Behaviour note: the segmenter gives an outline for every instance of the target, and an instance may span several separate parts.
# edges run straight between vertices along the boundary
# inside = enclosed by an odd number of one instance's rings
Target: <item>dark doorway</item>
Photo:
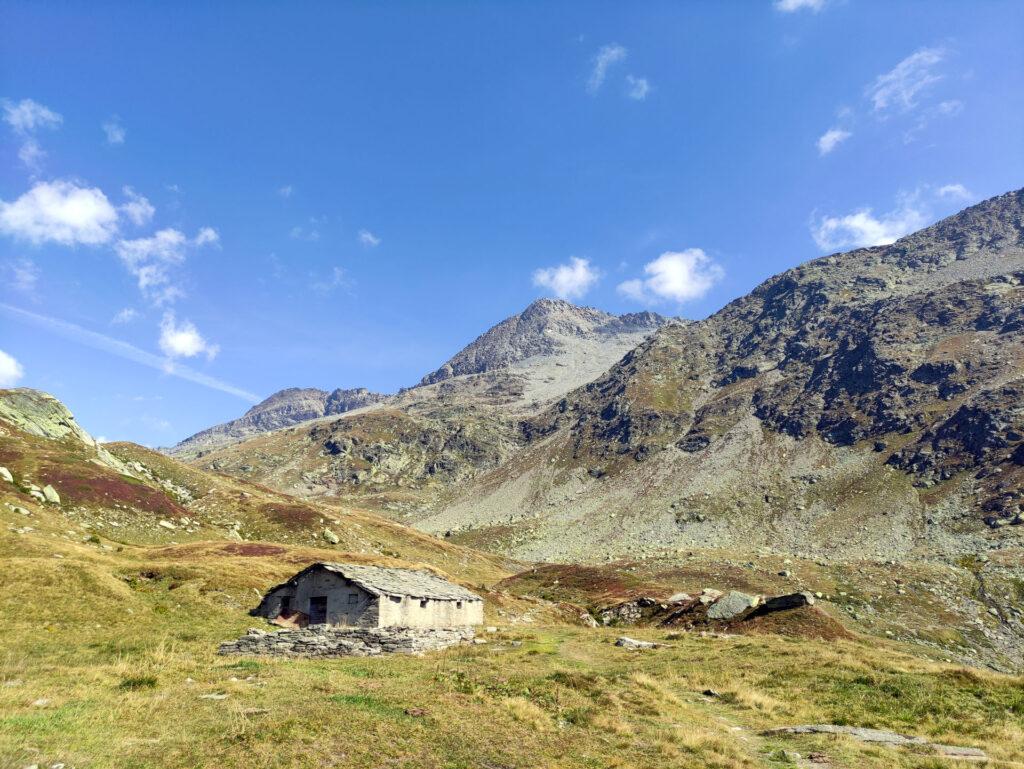
[[[327,620],[327,597],[311,597],[309,600],[309,624],[325,624]]]

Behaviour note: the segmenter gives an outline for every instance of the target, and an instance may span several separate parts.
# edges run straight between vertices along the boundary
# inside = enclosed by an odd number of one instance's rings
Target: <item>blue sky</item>
[[[0,45],[0,383],[44,388],[66,401],[86,428],[103,437],[163,446],[244,411],[252,400],[287,386],[396,388],[414,383],[482,331],[540,296],[559,296],[619,313],[644,309],[699,319],[775,273],[824,253],[891,240],[978,200],[1021,186],[1024,172],[1024,4],[1017,2],[869,2],[862,0],[678,3],[1,3]]]

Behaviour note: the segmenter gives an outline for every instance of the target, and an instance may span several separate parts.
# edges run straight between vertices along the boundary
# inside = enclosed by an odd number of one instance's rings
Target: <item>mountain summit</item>
[[[421,385],[433,384],[457,376],[481,373],[510,366],[536,356],[550,356],[569,352],[571,348],[587,342],[611,343],[618,339],[644,337],[666,323],[666,319],[656,313],[646,312],[616,316],[597,309],[577,306],[560,299],[538,299],[521,312],[506,319],[487,331],[433,372],[422,378]]]

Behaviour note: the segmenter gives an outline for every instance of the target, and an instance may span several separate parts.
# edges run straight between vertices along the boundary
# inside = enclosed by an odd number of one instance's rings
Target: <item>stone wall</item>
[[[387,653],[415,653],[439,650],[472,640],[475,634],[472,627],[436,628],[347,628],[324,626],[313,626],[295,630],[267,631],[251,627],[246,635],[234,641],[222,642],[217,653],[222,654],[316,657],[371,656]]]

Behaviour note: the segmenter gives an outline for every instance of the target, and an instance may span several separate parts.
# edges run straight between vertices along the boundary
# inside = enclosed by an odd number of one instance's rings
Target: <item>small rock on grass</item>
[[[623,635],[616,640],[615,645],[619,647],[637,649],[650,649],[659,648],[661,645],[657,643],[635,639]]]

